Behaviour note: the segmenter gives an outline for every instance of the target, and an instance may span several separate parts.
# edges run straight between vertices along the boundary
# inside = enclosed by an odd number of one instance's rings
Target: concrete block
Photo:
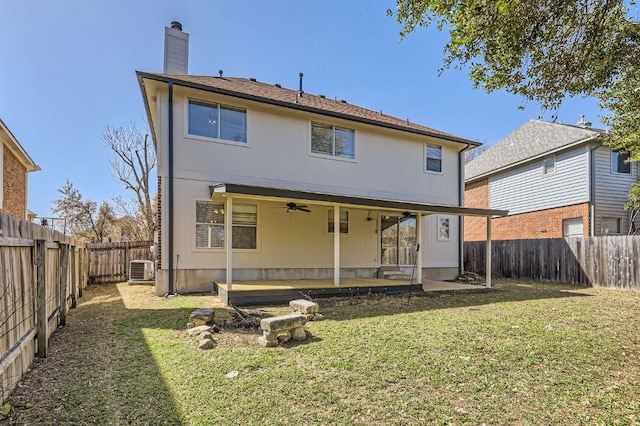
[[[319,312],[319,307],[317,303],[304,299],[296,299],[298,300],[293,300],[288,303],[290,307],[294,313],[311,314]]]

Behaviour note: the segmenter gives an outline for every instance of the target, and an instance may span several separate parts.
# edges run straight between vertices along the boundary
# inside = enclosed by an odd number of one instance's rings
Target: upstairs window
[[[628,161],[630,155],[617,152],[619,151],[611,150],[611,169],[612,173],[631,174],[631,165]]]
[[[188,134],[242,143],[247,143],[247,122],[245,109],[213,103],[208,103],[197,101],[189,101]]]
[[[311,122],[311,152],[313,153],[343,158],[355,159],[355,130],[321,123]]]
[[[441,146],[427,144],[426,149],[426,171],[437,172],[442,172],[442,150]]]
[[[543,171],[543,175],[551,174],[555,172],[556,163],[556,159],[554,155],[543,160],[542,167]]]

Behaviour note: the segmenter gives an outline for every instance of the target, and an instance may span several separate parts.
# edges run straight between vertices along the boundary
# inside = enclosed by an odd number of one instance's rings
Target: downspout
[[[168,294],[174,294],[174,267],[173,263],[174,247],[173,207],[174,187],[173,142],[174,144],[173,125],[173,82],[169,80],[168,85],[169,92],[168,95],[168,113],[169,117],[168,124],[168,172],[169,176],[168,189],[168,247],[169,267]]]
[[[594,147],[589,149],[589,229],[589,236],[594,238],[595,234],[595,151],[602,146],[601,142]]]
[[[459,197],[458,203],[460,208],[464,206],[464,193],[465,189],[464,184],[464,152],[470,148],[471,144],[467,143],[465,147],[458,152],[458,166],[459,188]],[[460,275],[464,273],[464,229],[463,216],[458,216],[459,227],[458,244],[459,257],[458,268],[458,274]]]

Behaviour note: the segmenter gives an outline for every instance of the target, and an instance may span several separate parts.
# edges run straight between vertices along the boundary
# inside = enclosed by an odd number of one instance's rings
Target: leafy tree
[[[69,181],[67,181],[58,191],[61,195],[54,203],[53,212],[68,221],[68,228],[73,235],[83,237],[87,239],[91,242],[101,242],[111,236],[115,217],[113,209],[106,201],[99,205],[97,202],[89,199],[84,199],[80,191]]]
[[[624,70],[637,69],[640,62],[640,26],[629,17],[627,5],[621,0],[397,0],[397,10],[386,12],[404,26],[400,36],[406,37],[417,28],[435,25],[437,29],[449,31],[449,40],[444,49],[445,55],[443,69],[468,67],[470,77],[475,87],[482,87],[489,92],[502,89],[540,103],[546,108],[557,107],[567,95],[589,94],[610,87]]]
[[[630,211],[630,220],[628,232],[629,235],[634,235],[639,231],[636,229],[635,222],[637,217],[640,212],[640,183],[636,183],[631,187],[628,198],[629,201],[626,203],[625,208]]]
[[[640,161],[640,69],[630,69],[621,74],[612,87],[599,93],[602,107],[611,111],[609,115],[603,117],[603,121],[608,127],[608,145],[624,153],[629,153],[631,161]]]
[[[610,128],[606,143],[624,153],[630,153],[630,161],[640,161],[640,25],[629,13],[628,7],[634,5],[636,0],[507,0],[397,0],[397,10],[386,12],[404,26],[400,36],[406,37],[417,28],[435,25],[439,31],[449,31],[449,40],[444,49],[445,56],[442,69],[468,67],[470,78],[475,87],[482,87],[488,92],[502,89],[540,103],[545,109],[557,108],[566,96],[582,95],[597,96],[603,109],[611,111],[602,121]],[[629,205],[636,206],[638,188],[634,187],[629,195]]]
[[[144,134],[133,124],[116,127],[107,126],[103,136],[104,145],[112,151],[110,162],[111,170],[116,180],[124,184],[125,188],[133,192],[133,199],[126,201],[120,198],[116,203],[122,215],[127,218],[128,233],[137,239],[144,240],[152,240],[155,227],[155,212],[153,199],[150,186],[150,174],[157,164],[157,160],[154,149],[150,141],[148,133]]]

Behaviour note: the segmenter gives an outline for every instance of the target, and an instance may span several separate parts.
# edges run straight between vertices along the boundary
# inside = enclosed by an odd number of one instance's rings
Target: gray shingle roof
[[[455,135],[395,117],[384,114],[380,111],[375,111],[360,107],[341,100],[337,100],[307,93],[297,97],[298,91],[275,85],[244,78],[165,74],[137,71],[138,78],[151,78],[163,81],[172,81],[172,82],[228,95],[242,97],[262,102],[273,103],[290,108],[309,111],[317,113],[342,117],[369,124],[411,132],[463,143],[467,143],[476,146],[481,144]]]
[[[539,120],[530,120],[503,139],[498,142],[465,166],[465,180],[469,181],[479,177],[483,177],[497,171],[502,170],[536,157],[557,151],[565,147],[579,143],[589,141],[604,133],[601,129],[585,128],[563,124],[552,123]]]

